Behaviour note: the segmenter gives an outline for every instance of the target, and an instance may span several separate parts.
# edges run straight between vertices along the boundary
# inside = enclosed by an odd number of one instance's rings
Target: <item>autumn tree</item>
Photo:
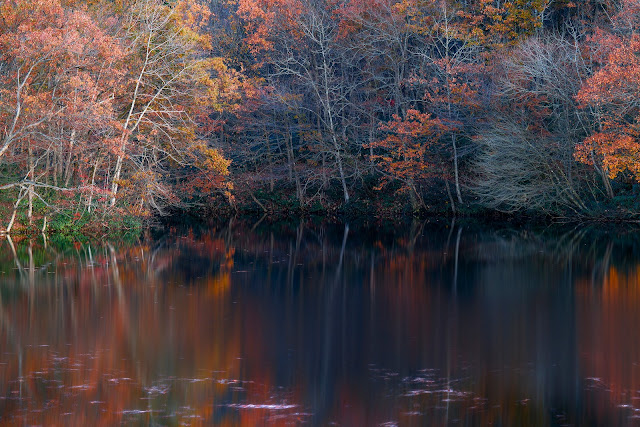
[[[354,161],[352,141],[348,136],[350,122],[348,118],[352,96],[361,84],[353,67],[353,61],[348,55],[349,50],[341,43],[339,26],[333,15],[331,2],[308,2],[285,0],[272,2],[249,0],[241,0],[238,11],[247,23],[247,42],[262,60],[267,81],[272,87],[283,88],[280,100],[292,110],[301,108],[317,132],[308,145],[309,149],[321,154],[322,174],[330,169],[330,178],[335,178],[340,184],[344,201],[348,203],[350,199],[348,179]]]
[[[84,178],[73,187],[69,186],[73,168],[78,168],[77,176],[86,177],[92,161],[88,144],[93,143],[99,146],[110,137],[113,127],[110,90],[103,90],[112,86],[114,75],[106,71],[107,66],[117,60],[121,54],[117,41],[102,30],[85,11],[65,9],[58,1],[8,1],[0,6],[0,121],[0,166],[5,171],[4,176],[15,181],[2,183],[4,189],[15,188],[19,190],[12,217],[7,228],[11,229],[17,208],[24,197],[29,199],[28,218],[31,223],[34,197],[40,197],[37,189],[76,191],[89,185]]]
[[[161,200],[171,200],[174,196],[164,182],[163,171],[167,164],[187,165],[195,155],[214,156],[211,164],[219,166],[219,172],[224,173],[226,166],[220,155],[214,150],[207,150],[203,142],[198,140],[196,118],[212,97],[214,84],[210,77],[209,70],[213,64],[200,54],[207,47],[208,39],[199,32],[208,18],[208,8],[191,1],[181,1],[171,4],[153,0],[141,0],[133,6],[123,22],[125,52],[126,56],[123,63],[124,73],[121,86],[115,96],[121,113],[121,129],[119,140],[112,149],[116,159],[111,180],[111,206],[115,205],[122,180],[121,176],[124,167],[129,168],[129,176],[140,185],[136,189],[136,195],[142,207],[146,203],[159,210]]]
[[[95,1],[88,8],[71,1],[15,1],[3,2],[0,9],[0,167],[3,171],[0,188],[15,195],[13,214],[6,229],[11,229],[22,199],[28,198],[27,218],[32,222],[34,198],[39,199],[52,210],[67,209],[92,211],[105,205],[109,195],[113,206],[122,183],[136,186],[127,199],[128,211],[139,214],[154,208],[160,210],[164,202],[179,200],[170,187],[187,178],[194,184],[193,173],[206,178],[208,190],[224,187],[223,177],[229,164],[204,138],[211,109],[221,96],[220,62],[206,58],[207,39],[199,34],[208,17],[207,9],[195,2],[183,1],[167,4],[150,0],[131,2],[125,14],[123,4]]]
[[[478,84],[481,80],[483,69],[478,47],[466,32],[460,13],[461,9],[454,2],[442,1],[406,1],[395,3],[392,10],[396,15],[396,22],[405,32],[407,59],[402,66],[405,71],[401,80],[394,82],[402,91],[403,97],[400,114],[396,114],[390,124],[399,125],[405,120],[404,126],[410,126],[417,121],[425,120],[424,127],[432,128],[432,120],[438,120],[438,144],[431,143],[426,152],[432,156],[424,160],[425,165],[434,168],[429,176],[443,180],[448,193],[452,194],[448,180],[453,179],[453,197],[449,197],[452,209],[462,201],[460,162],[462,155],[460,148],[468,140],[468,125],[478,107]],[[387,137],[382,144],[373,144],[369,147],[387,148],[387,155],[395,156],[405,148],[406,142],[393,147]]]
[[[577,97],[584,107],[591,109],[596,113],[595,131],[576,146],[575,156],[577,160],[593,166],[612,179],[625,172],[629,172],[636,181],[640,181],[640,149],[638,129],[640,122],[640,60],[640,36],[638,32],[640,25],[640,3],[635,0],[625,0],[620,12],[615,16],[612,27],[609,31],[597,30],[590,41],[594,58],[601,65],[584,83]]]
[[[458,13],[463,19],[461,23],[466,33],[470,35],[478,45],[494,49],[516,44],[521,40],[533,35],[542,29],[546,16],[551,12],[553,0],[513,0],[509,1],[493,0],[472,0],[457,3],[463,5]]]
[[[429,113],[421,113],[416,110],[408,110],[405,117],[395,116],[393,120],[382,126],[382,130],[387,133],[386,138],[371,143],[371,147],[374,151],[373,159],[384,176],[382,184],[399,180],[402,184],[401,189],[409,195],[413,209],[418,210],[426,207],[423,197],[423,187],[429,179],[440,175],[443,168],[443,162],[436,153],[438,140],[445,127],[440,120],[434,119]]]

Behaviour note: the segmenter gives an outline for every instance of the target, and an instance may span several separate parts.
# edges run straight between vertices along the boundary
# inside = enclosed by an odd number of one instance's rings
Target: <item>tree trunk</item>
[[[75,141],[76,131],[77,130],[73,129],[70,137],[69,148],[69,153],[67,159],[65,168],[64,177],[65,187],[69,187],[72,175],[72,170],[73,150]]]
[[[350,198],[347,186],[342,160],[339,150],[338,144],[335,135],[333,135],[334,146],[335,150],[335,155],[338,165],[340,177],[344,195],[345,203],[349,203]]]
[[[27,215],[29,226],[31,226],[33,221],[33,197],[34,195],[33,184],[29,184],[28,191],[28,211]],[[29,143],[28,153],[29,173],[30,181],[33,183],[35,180],[35,170],[34,172],[35,167],[33,159],[33,154],[32,149]]]
[[[449,183],[447,179],[445,179],[445,184],[447,192],[448,197],[450,202],[453,215],[456,216],[456,207],[455,202],[452,195]]]
[[[457,199],[459,204],[462,204],[463,202],[461,194],[459,179],[458,155],[457,144],[457,139],[455,135],[456,134],[452,134],[453,159],[454,161],[454,170],[455,184]]]
[[[24,198],[25,194],[23,194],[23,189],[21,189],[19,193],[18,198],[15,203],[14,206],[13,212],[9,222],[6,230],[7,234],[9,234],[14,224],[18,208],[23,198]]]
[[[116,202],[117,193],[119,188],[119,183],[121,173],[123,158],[122,154],[117,157],[116,165],[114,170],[114,174],[112,182],[112,188],[111,190],[112,194],[111,203],[110,203],[112,207],[115,206]]]
[[[591,158],[596,170],[601,177],[608,198],[611,199],[615,196],[614,195],[610,180],[606,170],[606,166],[600,166],[596,160],[595,155],[593,151],[591,151]]]
[[[95,178],[97,171],[99,165],[101,161],[100,159],[97,159],[94,165],[93,171],[92,173],[90,193],[89,198],[87,204],[87,213],[91,213],[93,197],[94,194]]]

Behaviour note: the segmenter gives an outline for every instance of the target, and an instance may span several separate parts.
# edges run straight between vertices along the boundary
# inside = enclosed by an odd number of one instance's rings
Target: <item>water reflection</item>
[[[589,424],[625,425],[640,414],[640,295],[640,236],[587,230],[488,230],[475,225],[415,223],[399,230],[358,230],[344,226],[246,224],[234,222],[218,228],[175,230],[131,244],[4,240],[0,247],[0,422],[35,424],[100,424],[129,423],[249,425],[263,424],[416,425],[478,424],[533,425]]]

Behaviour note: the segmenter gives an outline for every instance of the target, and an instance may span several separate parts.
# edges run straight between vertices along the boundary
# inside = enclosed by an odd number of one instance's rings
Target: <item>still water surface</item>
[[[140,425],[325,425],[364,426],[387,425],[632,425],[640,415],[640,234],[586,230],[518,230],[475,226],[416,224],[389,230],[358,230],[344,226],[232,224],[217,227],[167,231],[129,244],[3,240],[0,244],[0,424],[111,425],[121,423]]]

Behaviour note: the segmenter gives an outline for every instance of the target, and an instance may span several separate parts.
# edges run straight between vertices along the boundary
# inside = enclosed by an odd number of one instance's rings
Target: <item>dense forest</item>
[[[640,0],[67,0],[3,0],[0,9],[0,230],[23,229],[65,231],[81,226],[126,227],[142,219],[190,208],[202,215],[239,211],[279,215],[308,213],[384,217],[427,214],[488,215],[497,212],[577,220],[592,218],[633,219],[640,211]]]

